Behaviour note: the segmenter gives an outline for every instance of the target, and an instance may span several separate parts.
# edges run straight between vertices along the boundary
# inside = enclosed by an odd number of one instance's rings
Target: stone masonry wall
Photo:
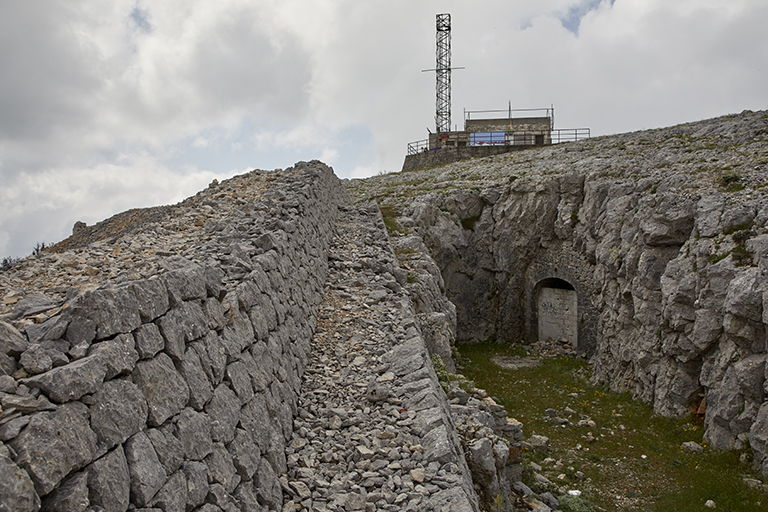
[[[44,256],[3,275],[4,308],[0,328],[0,404],[0,510],[123,511],[129,508],[172,511],[206,510],[281,510],[283,497],[278,477],[287,471],[286,445],[292,434],[297,401],[327,270],[327,254],[338,206],[346,193],[328,166],[312,161],[278,173],[257,171],[217,184],[117,238],[98,240],[100,228],[81,228],[80,237],[91,236],[88,245]],[[47,293],[26,293],[31,286],[63,273],[59,287],[49,281]]]

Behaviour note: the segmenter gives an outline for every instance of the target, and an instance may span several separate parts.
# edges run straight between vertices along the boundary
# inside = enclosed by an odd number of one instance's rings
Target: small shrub
[[[719,185],[729,192],[734,192],[739,191],[744,189],[744,186],[741,182],[741,176],[736,173],[729,173],[721,176],[718,181]]]
[[[575,210],[571,212],[570,218],[572,222],[577,223],[579,220],[578,213],[580,213],[576,210]]]
[[[715,264],[722,260],[726,258],[729,254],[728,252],[724,252],[726,253],[713,254],[708,257],[708,262],[711,264]]]
[[[463,229],[468,230],[474,231],[474,227],[476,223],[480,218],[480,214],[476,216],[470,217],[462,219],[461,220],[461,225]]]
[[[9,257],[5,257],[0,264],[0,270],[7,270],[11,269],[14,265],[14,264],[20,260],[20,258]]]

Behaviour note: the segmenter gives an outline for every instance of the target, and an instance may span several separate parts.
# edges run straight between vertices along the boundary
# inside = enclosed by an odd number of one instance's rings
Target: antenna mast
[[[447,13],[436,15],[436,41],[437,45],[436,52],[436,126],[437,132],[450,132],[451,122],[451,16]]]

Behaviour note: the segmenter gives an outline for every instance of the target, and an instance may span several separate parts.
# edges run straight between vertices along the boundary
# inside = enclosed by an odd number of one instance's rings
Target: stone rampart
[[[0,436],[0,510],[89,510],[124,511],[129,508],[172,510],[281,510],[284,496],[278,477],[286,472],[286,443],[291,439],[297,402],[327,270],[327,253],[339,204],[344,200],[345,190],[329,168],[313,161],[281,172],[254,172],[213,186],[171,209],[173,214],[156,218],[154,247],[134,247],[131,253],[155,263],[151,277],[101,284],[96,274],[90,288],[60,303],[45,294],[22,296],[0,324],[3,359]],[[102,252],[127,255],[139,235],[130,233],[118,240],[44,257],[50,266],[76,271],[103,257]],[[138,272],[130,262],[124,262],[125,272]]]

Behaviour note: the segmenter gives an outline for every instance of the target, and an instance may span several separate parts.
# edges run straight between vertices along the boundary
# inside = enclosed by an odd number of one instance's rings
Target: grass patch
[[[713,452],[707,448],[697,456],[681,449],[682,442],[693,441],[703,445],[703,428],[698,417],[666,418],[655,415],[651,407],[633,399],[630,393],[617,393],[589,383],[590,368],[586,362],[567,358],[545,359],[543,366],[512,371],[499,368],[490,361],[493,356],[525,355],[524,346],[485,344],[459,346],[465,376],[484,389],[514,417],[523,422],[526,438],[534,433],[550,438],[550,454],[524,452],[525,463],[536,462],[541,465],[543,474],[562,488],[581,490],[586,501],[594,505],[596,510],[700,511],[707,500],[714,500],[718,510],[747,511],[768,509],[768,496],[744,483],[743,478],[760,478],[748,465],[740,462],[740,452]],[[564,427],[547,419],[545,412],[550,407],[572,423]],[[592,419],[596,426],[576,426],[579,420]]]
[[[379,204],[379,208],[382,214],[384,223],[386,227],[388,234],[403,234],[407,231],[401,229],[396,220],[398,213],[395,208],[389,205]]]

